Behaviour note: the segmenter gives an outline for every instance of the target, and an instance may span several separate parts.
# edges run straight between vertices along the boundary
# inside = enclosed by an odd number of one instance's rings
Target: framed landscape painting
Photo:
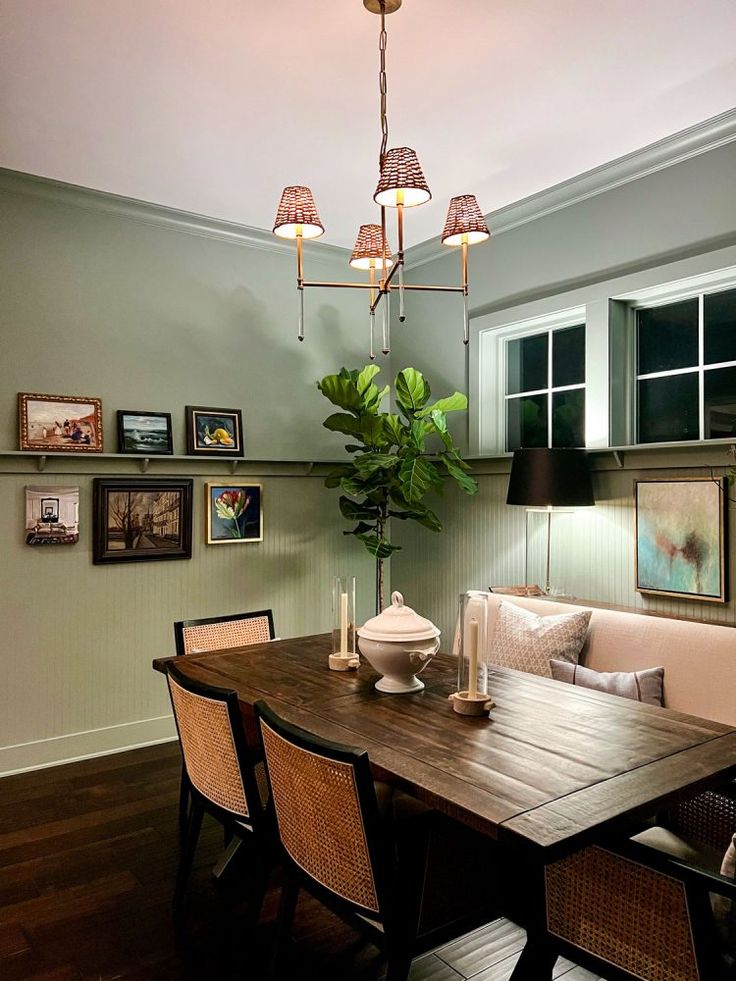
[[[26,544],[34,546],[43,545],[64,545],[77,543],[79,539],[79,487],[45,486],[26,486],[25,491],[25,520]]]
[[[262,484],[242,483],[207,483],[205,487],[206,544],[243,543],[263,541],[263,527]]]
[[[725,603],[727,598],[726,534],[727,524],[727,484],[725,478],[698,477],[635,481],[636,541],[636,588],[640,593],[711,602]]]
[[[106,563],[191,558],[192,504],[193,479],[165,480],[150,480],[95,478],[93,504],[93,561],[97,564]]]
[[[240,409],[219,409],[203,407],[186,406],[187,453],[194,455],[227,456],[232,457],[244,455],[242,432],[242,414]]]
[[[25,393],[18,393],[18,407],[21,450],[87,452],[103,452],[101,404],[100,398],[81,396],[61,396]]]
[[[167,455],[173,453],[172,425],[170,413],[156,412],[139,412],[118,410],[117,415],[119,452],[144,455]]]

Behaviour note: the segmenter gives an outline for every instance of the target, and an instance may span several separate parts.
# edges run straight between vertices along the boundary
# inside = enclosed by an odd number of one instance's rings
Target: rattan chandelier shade
[[[278,208],[272,233],[283,238],[295,239],[300,236],[305,239],[317,238],[324,233],[324,227],[322,223],[310,188],[298,185],[284,188]]]
[[[461,195],[452,198],[449,205],[444,228],[441,238],[442,244],[450,246],[458,246],[465,243],[469,245],[477,244],[487,240],[491,236],[483,214],[474,195]]]
[[[390,148],[386,153],[381,169],[380,177],[373,199],[380,205],[390,207],[401,205],[408,208],[420,205],[430,200],[432,196],[415,151],[409,147]]]
[[[381,270],[384,268],[384,238],[381,225],[377,224],[364,224],[360,226],[358,234],[349,263],[353,268],[362,269],[368,269],[373,268]],[[386,241],[385,248],[386,269],[391,266],[393,259],[390,247]]]

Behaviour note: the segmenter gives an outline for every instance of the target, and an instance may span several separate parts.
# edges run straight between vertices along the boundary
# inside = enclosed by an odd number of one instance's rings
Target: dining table
[[[489,692],[495,704],[487,715],[475,717],[454,713],[449,697],[457,688],[457,658],[439,653],[423,671],[424,690],[403,694],[385,694],[374,688],[379,676],[363,658],[357,671],[330,671],[331,635],[322,634],[176,657],[177,667],[192,679],[236,691],[250,739],[257,740],[253,704],[262,699],[289,722],[323,738],[366,750],[377,779],[387,780],[444,815],[491,837],[518,857],[518,867],[529,902],[528,940],[512,976],[512,981],[547,981],[553,973],[545,927],[544,868],[550,863],[585,846],[630,834],[633,826],[673,804],[736,776],[736,730],[727,725],[616,696],[505,668],[489,667]],[[165,672],[169,657],[153,661],[154,669]]]

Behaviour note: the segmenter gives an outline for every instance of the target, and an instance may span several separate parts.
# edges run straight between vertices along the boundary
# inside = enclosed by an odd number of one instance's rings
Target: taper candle
[[[477,697],[478,650],[479,626],[478,620],[474,619],[469,620],[468,629],[469,683],[468,694],[471,699]]]

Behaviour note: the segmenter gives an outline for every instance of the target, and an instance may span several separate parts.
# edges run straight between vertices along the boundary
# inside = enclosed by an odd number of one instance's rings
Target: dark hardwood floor
[[[0,980],[72,981],[200,979],[263,978],[278,902],[278,880],[272,880],[257,933],[244,931],[239,876],[215,884],[210,870],[223,849],[221,827],[206,818],[189,892],[185,932],[177,939],[170,910],[178,843],[176,821],[180,758],[176,744],[168,744],[0,779]],[[296,914],[292,977],[376,981],[384,976],[380,953],[307,896],[301,899]],[[523,931],[507,921],[499,920],[414,962],[411,981],[507,981],[524,940]],[[594,981],[594,976],[560,960],[556,974],[568,981]]]

